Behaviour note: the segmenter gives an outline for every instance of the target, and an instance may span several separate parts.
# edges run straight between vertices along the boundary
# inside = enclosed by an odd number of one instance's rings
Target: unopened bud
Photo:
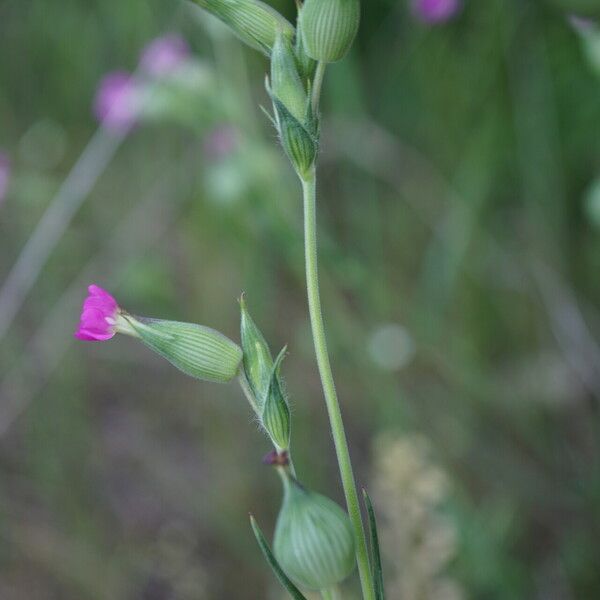
[[[279,32],[274,45],[271,57],[271,94],[278,99],[301,124],[306,118],[308,97],[298,71],[298,68],[291,41]]]
[[[346,55],[352,44],[357,33],[360,19],[360,5],[359,0],[305,0],[299,15],[301,33],[303,37],[306,53],[315,60],[325,62],[334,62],[340,60]]]
[[[245,374],[257,404],[261,407],[269,387],[273,368],[273,359],[268,345],[262,333],[248,312],[244,295],[240,298],[241,320],[240,330],[243,355],[243,365]]]
[[[234,33],[243,41],[250,46],[261,51],[268,56],[271,52],[278,32],[292,40],[295,32],[294,27],[278,12],[270,6],[259,0],[192,0],[197,4],[218,18],[231,28]]]
[[[278,356],[273,367],[269,385],[262,410],[261,418],[261,422],[264,428],[274,445],[279,451],[288,449],[290,440],[290,412],[285,393],[280,378],[280,366],[286,351],[285,347]]]
[[[307,118],[307,124],[303,124],[294,117],[283,103],[273,96],[273,101],[276,123],[282,145],[290,161],[301,179],[307,179],[313,166],[318,152],[318,139],[316,134],[311,132],[317,127],[311,121],[310,115]]]
[[[278,518],[274,538],[274,553],[281,566],[289,577],[299,586],[312,590],[321,590],[326,589],[342,581],[353,571],[355,564],[354,539],[348,515],[336,503],[322,495],[310,491],[300,485],[290,474],[284,473],[284,499]]]

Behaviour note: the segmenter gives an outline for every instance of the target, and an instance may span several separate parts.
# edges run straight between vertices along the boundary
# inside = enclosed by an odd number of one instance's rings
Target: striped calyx
[[[265,430],[279,453],[289,449],[290,437],[290,412],[285,392],[280,377],[280,368],[282,360],[285,356],[286,348],[284,348],[278,356],[272,369],[269,386],[262,407],[261,422]]]
[[[295,34],[295,28],[282,15],[270,6],[259,0],[192,0],[197,4],[221,20],[245,43],[269,56],[273,47],[278,31],[291,40]]]
[[[304,49],[308,56],[318,61],[327,62],[334,62],[343,58],[351,47],[358,30],[360,18],[360,5],[359,0],[305,0],[300,12],[299,18],[301,34],[304,42]]]
[[[344,580],[355,568],[355,554],[354,539],[348,515],[335,503],[326,497],[306,489],[289,474],[284,474],[284,498],[277,522],[274,539],[274,553],[281,566],[289,577],[298,585],[310,590],[321,590],[326,589]]]
[[[204,326],[188,323],[138,317],[132,317],[128,315],[127,320],[141,341],[187,375],[203,380],[221,383],[230,381],[237,375],[242,358],[242,351],[240,347],[220,332]]]

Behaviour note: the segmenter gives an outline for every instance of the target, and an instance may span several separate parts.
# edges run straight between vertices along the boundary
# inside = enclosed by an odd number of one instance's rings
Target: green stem
[[[302,181],[304,202],[304,220],[305,254],[307,289],[311,324],[317,361],[321,379],[340,472],[349,516],[353,529],[356,547],[356,556],[364,600],[374,600],[374,590],[358,496],[343,422],[327,349],[321,305],[318,278],[316,216],[316,175],[314,167],[308,179]]]
[[[260,417],[260,412],[257,404],[255,400],[254,395],[250,388],[250,385],[244,372],[241,366],[240,371],[238,376],[238,380],[241,388],[247,400],[257,416]]]
[[[319,61],[317,65],[315,73],[312,84],[312,96],[311,100],[313,113],[316,114],[318,111],[321,93],[322,86],[326,69],[327,63]]]

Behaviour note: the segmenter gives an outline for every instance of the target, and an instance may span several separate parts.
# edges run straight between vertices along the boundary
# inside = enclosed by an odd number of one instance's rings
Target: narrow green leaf
[[[383,573],[382,569],[376,519],[371,500],[366,490],[363,487],[363,496],[368,515],[370,536],[372,571],[376,600],[385,600],[385,595],[383,581]]]
[[[253,516],[251,514],[250,518],[253,531],[259,545],[265,558],[271,567],[275,575],[282,585],[295,600],[307,600],[306,598],[285,574],[272,552],[263,534]]]

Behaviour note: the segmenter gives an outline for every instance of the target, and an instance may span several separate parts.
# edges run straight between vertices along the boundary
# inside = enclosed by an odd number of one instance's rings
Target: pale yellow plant
[[[374,479],[371,486],[377,501],[383,555],[392,558],[386,572],[386,586],[390,598],[401,600],[462,600],[465,596],[459,583],[448,574],[448,567],[457,552],[457,532],[455,524],[439,510],[449,495],[449,481],[446,474],[431,458],[431,445],[425,437],[417,434],[406,434],[396,435],[386,434],[378,438],[374,445]]]

